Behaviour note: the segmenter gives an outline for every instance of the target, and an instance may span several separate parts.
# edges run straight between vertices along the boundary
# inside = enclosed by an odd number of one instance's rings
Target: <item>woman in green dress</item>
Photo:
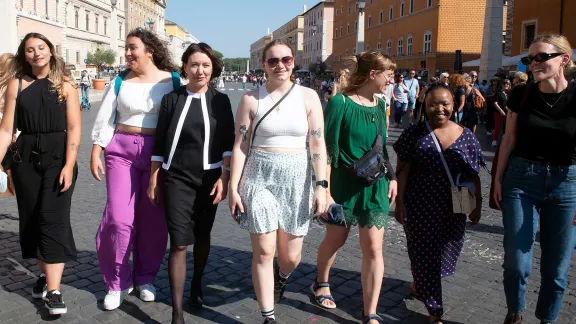
[[[379,52],[370,51],[351,58],[350,76],[346,87],[331,99],[325,110],[325,138],[329,159],[329,164],[326,176],[330,179],[327,194],[328,205],[336,203],[342,205],[347,226],[327,225],[326,234],[319,248],[317,258],[318,274],[317,279],[312,288],[317,304],[322,307],[330,309],[337,307],[330,293],[329,272],[335,259],[337,250],[345,243],[352,225],[359,225],[360,243],[363,255],[361,274],[364,300],[363,323],[377,323],[382,320],[376,312],[384,271],[384,265],[382,251],[384,228],[387,224],[390,204],[394,201],[397,190],[397,182],[391,165],[387,161],[388,175],[372,185],[368,187],[347,168],[371,150],[379,130],[379,120],[382,120],[382,136],[386,138],[386,126],[385,103],[382,99],[377,98],[375,94],[384,93],[387,86],[393,82],[396,65],[393,60]],[[386,149],[383,150],[384,155],[388,161]]]

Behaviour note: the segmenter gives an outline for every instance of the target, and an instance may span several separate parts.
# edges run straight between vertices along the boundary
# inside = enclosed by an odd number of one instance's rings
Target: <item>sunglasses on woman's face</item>
[[[539,63],[544,62],[556,57],[565,54],[563,53],[537,53],[536,55],[532,56],[528,56],[521,58],[521,62],[525,65],[529,65],[534,61]]]
[[[294,61],[294,57],[290,56],[284,56],[286,57],[278,58],[269,58],[267,61],[268,65],[272,68],[276,67],[279,63],[281,61],[284,65],[288,65],[292,63]]]

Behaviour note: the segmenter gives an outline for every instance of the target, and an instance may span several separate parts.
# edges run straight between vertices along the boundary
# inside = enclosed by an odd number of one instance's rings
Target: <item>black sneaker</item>
[[[276,263],[274,271],[274,299],[275,303],[279,303],[279,302],[282,298],[287,285],[288,279],[288,278],[285,279],[280,277],[279,272],[279,267]]]
[[[49,310],[49,315],[59,315],[67,313],[67,307],[63,301],[61,293],[57,290],[53,290],[48,292],[44,298],[45,303],[45,307]]]
[[[41,274],[41,275],[36,282],[33,288],[32,293],[32,297],[37,299],[44,298],[46,295],[47,291],[46,278],[44,274]]]
[[[277,324],[276,320],[269,317],[266,317],[266,318],[263,323],[264,324]]]
[[[505,319],[504,324],[522,324],[523,322],[523,318],[521,313],[516,312],[516,313],[508,313]]]

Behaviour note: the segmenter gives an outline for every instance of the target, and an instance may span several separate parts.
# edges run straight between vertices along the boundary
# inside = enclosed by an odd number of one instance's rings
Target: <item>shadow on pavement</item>
[[[262,319],[256,302],[251,279],[251,252],[213,245],[204,278],[204,295],[205,307],[199,311],[194,311],[185,306],[186,318],[189,323],[201,319],[223,323],[261,323]],[[102,305],[105,289],[98,267],[95,251],[78,251],[78,260],[67,263],[63,279],[63,294],[68,307],[68,314],[64,317],[94,317],[99,320],[116,319],[128,315],[138,322],[151,323],[159,323],[167,321],[171,312],[170,289],[166,277],[166,259],[155,282],[158,290],[157,303],[144,303],[135,296],[127,297],[119,309],[112,311],[104,311]],[[276,307],[276,314],[280,322],[309,321],[333,321],[337,323],[356,323],[361,320],[362,304],[360,273],[334,268],[331,273],[332,292],[339,309],[327,311],[315,305],[310,288],[316,277],[316,264],[301,263],[291,276],[284,298]],[[41,300],[36,300],[31,297],[31,290],[39,273],[39,269],[34,260],[22,260],[18,234],[0,230],[0,289],[19,295],[36,308],[36,314],[28,313],[31,323],[41,319],[45,321],[58,320],[59,317],[49,315]],[[383,282],[379,303],[378,312],[384,314],[393,322],[401,322],[412,318],[418,314],[407,309],[403,301],[408,293],[408,282],[386,277]],[[193,270],[192,253],[188,252],[187,266],[188,272],[184,303],[186,305],[190,282]],[[17,221],[17,218],[7,215],[0,215],[0,220]],[[91,310],[87,315],[84,311],[85,307]],[[78,290],[67,289],[66,285]]]

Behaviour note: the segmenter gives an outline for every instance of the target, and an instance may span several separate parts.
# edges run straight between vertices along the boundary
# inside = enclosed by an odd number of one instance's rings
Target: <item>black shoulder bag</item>
[[[345,167],[353,174],[367,187],[373,185],[386,175],[388,171],[386,164],[388,162],[385,157],[384,153],[383,134],[382,115],[379,113],[379,126],[377,136],[371,150],[366,153],[357,161],[350,165],[345,165]]]
[[[21,157],[15,141],[14,139],[9,146],[4,157],[1,164],[5,171],[13,169],[21,161]],[[17,130],[17,109],[19,104],[20,98],[20,94],[22,86],[22,80],[23,79],[19,78],[18,90],[17,94],[16,103],[14,108],[13,127],[13,138]]]

